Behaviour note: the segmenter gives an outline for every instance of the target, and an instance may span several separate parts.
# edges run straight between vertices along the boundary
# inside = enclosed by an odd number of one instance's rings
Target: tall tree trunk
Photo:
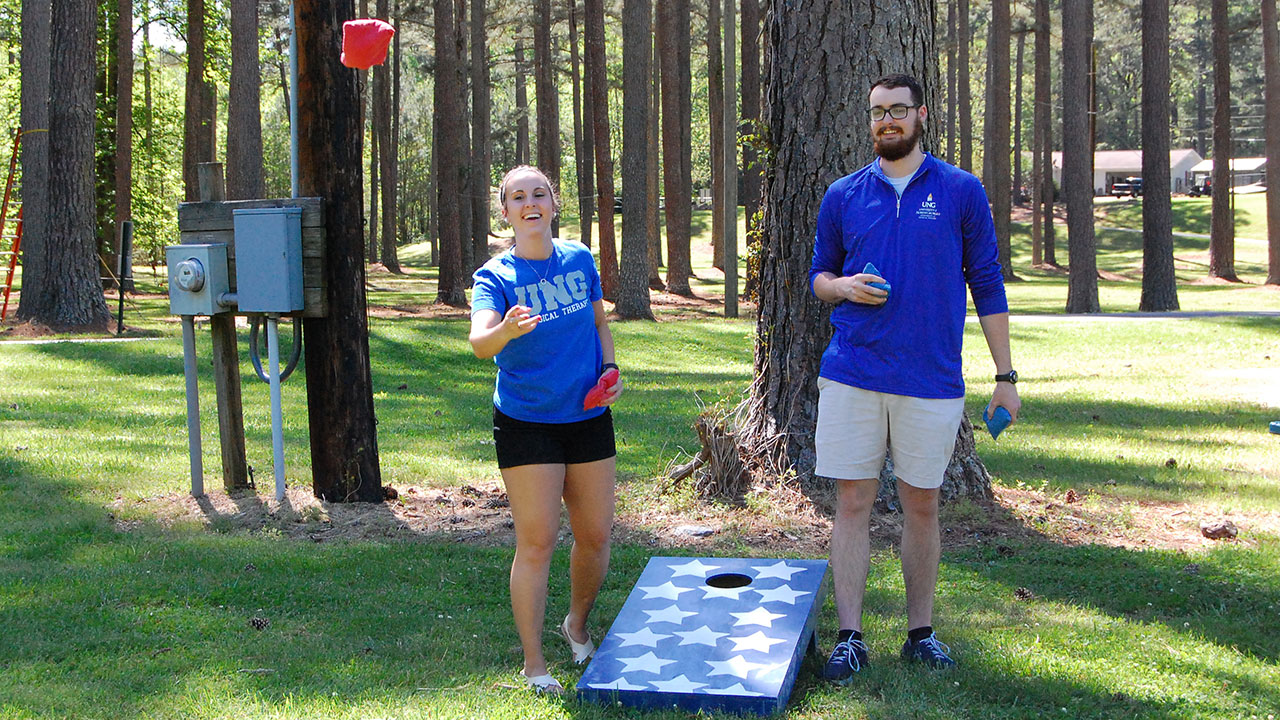
[[[1228,0],[1211,0],[1214,90],[1213,136],[1212,207],[1209,276],[1238,282],[1234,261],[1234,218],[1232,204],[1234,178],[1230,170],[1232,156],[1229,15]]]
[[[360,199],[362,186],[360,101],[356,74],[341,64],[335,48],[343,21],[353,16],[352,0],[295,0],[300,75],[298,87],[299,187],[302,195],[325,198],[326,253],[324,268],[329,316],[303,320],[306,340],[306,375],[314,494],[330,502],[352,501],[377,502],[383,501],[369,355]]]
[[[1011,33],[1009,0],[992,0],[991,36],[994,41],[989,53],[992,104],[986,108],[986,121],[991,142],[983,154],[990,157],[991,178],[989,191],[1003,277],[1007,280],[1017,279],[1012,268],[1010,222],[1011,218],[1010,127],[1010,45]]]
[[[380,151],[381,121],[380,116],[385,110],[378,101],[380,79],[377,72],[369,72],[371,104],[369,116],[370,156],[369,208],[367,221],[368,243],[366,260],[371,263],[376,262],[380,259],[380,190],[381,186],[380,175],[381,156]]]
[[[1024,203],[1024,183],[1022,167],[1023,88],[1024,53],[1026,41],[1027,29],[1021,27],[1018,31],[1017,51],[1015,63],[1013,103],[1013,151],[1012,155],[1013,171],[1012,199],[1015,206],[1021,207]]]
[[[491,94],[486,21],[486,0],[471,0],[472,149],[472,228],[473,262],[478,266],[489,260],[488,239],[491,230],[490,211],[490,192],[492,157],[492,145],[490,139]]]
[[[679,129],[681,136],[680,192],[676,204],[679,214],[684,242],[680,248],[681,269],[685,276],[685,285],[692,276],[691,257],[691,220],[693,191],[692,180],[692,105],[691,48],[692,43],[691,22],[691,0],[673,0],[676,5],[676,30],[680,109]],[[669,263],[676,265],[669,256]]]
[[[551,38],[552,29],[551,0],[536,0],[537,20],[535,27],[535,69],[537,104],[538,166],[558,189],[560,183],[560,159],[559,114],[558,91],[552,57]],[[558,216],[553,221],[553,234],[558,234]]]
[[[586,0],[584,7],[584,39],[587,63],[592,80],[591,86],[595,143],[596,182],[599,220],[599,261],[604,298],[614,301],[618,298],[620,281],[614,223],[614,186],[608,106],[608,80],[605,61],[604,0]]]
[[[1035,158],[1033,202],[1036,208],[1036,224],[1033,230],[1033,265],[1038,266],[1043,263],[1053,264],[1053,179],[1052,156],[1052,112],[1050,79],[1051,61],[1051,26],[1049,0],[1036,0],[1035,11],[1035,89],[1034,120],[1036,137],[1033,148]]]
[[[972,140],[973,134],[970,71],[970,48],[971,44],[970,27],[969,0],[956,0],[958,4],[957,9],[958,31],[958,54],[957,69],[959,140],[959,165],[963,170],[972,171]]]
[[[398,111],[391,103],[391,66],[385,62],[371,69],[376,80],[374,103],[381,108],[376,115],[377,121],[375,131],[378,136],[378,183],[380,187],[381,210],[379,214],[380,230],[380,259],[385,269],[394,274],[403,274],[398,262],[396,226],[397,201],[396,186],[396,151],[391,135],[392,115]],[[390,21],[389,0],[376,0],[376,16],[385,22]]]
[[[1211,73],[1202,69],[1213,64],[1212,53],[1209,48],[1210,44],[1204,36],[1205,19],[1203,13],[1203,2],[1195,3],[1197,17],[1195,25],[1196,29],[1195,47],[1196,87],[1196,152],[1203,157],[1207,157],[1209,153],[1209,141],[1206,130],[1209,126],[1207,115],[1207,78]]]
[[[1067,212],[1070,271],[1066,311],[1070,313],[1093,313],[1099,311],[1093,210],[1092,147],[1090,139],[1088,73],[1075,72],[1071,69],[1089,67],[1091,0],[1063,0],[1063,161],[1062,182],[1067,204]]]
[[[580,73],[579,46],[577,26],[577,0],[568,0],[569,14],[571,69],[576,179],[579,220],[579,234],[582,243],[588,247],[592,245],[591,231],[593,223],[593,212],[594,190],[592,179],[593,156],[591,146],[593,139],[590,116],[591,104],[582,102],[582,96],[580,78],[585,80]],[[584,114],[586,118],[585,125],[583,120]]]
[[[650,58],[651,52],[650,33],[638,30],[650,26],[652,12],[649,0],[625,0],[623,7],[623,24],[629,31],[623,34],[623,66],[624,70],[623,113],[622,183],[624,188],[639,188],[645,185],[648,153],[647,143],[649,102]],[[650,306],[648,282],[648,240],[645,222],[623,222],[620,288],[616,310],[621,317],[631,319],[654,319]],[[623,218],[643,219],[646,198],[639,192],[623,192]]]
[[[721,14],[718,0],[710,0],[708,4],[708,14],[706,27],[708,104],[712,214],[712,241],[713,267],[724,270],[724,257],[722,211],[725,190],[723,173],[725,146],[724,123],[724,62],[720,38]]]
[[[655,32],[651,45],[651,75],[650,114],[647,131],[648,154],[645,190],[646,206],[644,219],[648,241],[649,287],[656,290],[665,289],[665,283],[660,276],[659,268],[663,266],[663,253],[661,231],[661,220],[662,212],[659,208],[660,188],[660,129],[661,81],[659,45]],[[651,25],[656,26],[656,7]]]
[[[1139,309],[1143,311],[1171,311],[1179,308],[1174,267],[1169,139],[1170,91],[1169,28],[1169,0],[1142,0],[1142,141],[1143,209],[1143,280]]]
[[[1263,39],[1265,98],[1264,122],[1265,130],[1265,151],[1269,161],[1266,168],[1267,200],[1267,217],[1269,260],[1266,284],[1280,285],[1280,40],[1277,25],[1276,0],[1262,0],[1261,15]]]
[[[21,20],[21,126],[24,131],[20,147],[23,178],[21,190],[24,212],[22,258],[23,286],[16,317],[21,320],[30,320],[47,314],[48,293],[43,290],[53,284],[48,272],[48,232],[50,212],[49,189],[49,133],[40,131],[49,127],[50,67],[51,51],[51,0],[23,0]]]
[[[755,373],[742,426],[737,429],[738,447],[748,464],[780,474],[793,469],[803,485],[812,479],[814,465],[813,436],[817,407],[816,379],[820,358],[830,336],[827,308],[811,294],[807,280],[818,208],[828,184],[853,171],[873,156],[866,114],[868,88],[884,66],[919,76],[927,90],[926,104],[934,105],[938,71],[931,21],[932,0],[909,0],[885,5],[863,0],[839,3],[795,5],[788,0],[771,0],[766,54],[770,58],[766,122],[776,153],[766,177],[759,315],[756,328]],[[972,428],[965,420],[944,488],[944,498],[959,490],[988,494],[990,480],[973,451]],[[850,56],[872,60],[848,65],[833,73],[822,59],[827,47],[839,47]],[[897,28],[893,34],[864,32],[874,24]],[[959,471],[961,465],[973,469],[969,475]]]
[[[459,154],[458,186],[461,191],[458,200],[459,233],[466,283],[470,287],[472,273],[488,258],[487,243],[480,256],[476,256],[472,228],[474,198],[471,193],[474,164],[468,120],[470,108],[468,103],[470,74],[469,53],[468,0],[455,0],[455,29],[459,100],[458,104],[462,144]]]
[[[688,13],[688,4],[683,0],[671,0],[658,3],[658,34],[662,79],[662,145],[666,224],[666,241],[668,256],[667,292],[690,296],[690,244],[688,216],[689,198],[685,193],[685,165],[690,157],[684,150],[684,135],[687,116],[683,113],[682,76],[688,76],[689,67],[680,63],[680,12]]]
[[[947,83],[946,106],[946,158],[949,163],[955,164],[957,155],[956,142],[957,90],[957,0],[944,0],[947,5],[947,30],[946,41]]]
[[[233,0],[231,8],[232,62],[229,97],[227,139],[226,186],[228,199],[244,199],[264,197],[263,154],[260,96],[261,74],[259,58],[258,11],[256,0]]]
[[[40,298],[31,319],[55,329],[88,332],[105,331],[109,317],[99,278],[95,217],[94,170],[94,78],[95,6],[76,0],[54,0],[51,7],[50,88],[48,134],[53,139],[48,152],[49,172],[48,207],[57,209],[48,218],[48,235],[44,245],[44,285],[31,288]]]
[[[515,91],[517,124],[516,147],[516,164],[528,164],[530,160],[529,113],[527,94],[526,68],[524,52],[524,40],[518,34],[515,41],[515,78],[516,86]]]
[[[117,16],[117,83],[116,88],[117,104],[115,136],[116,156],[116,182],[114,190],[115,208],[115,228],[122,228],[124,222],[131,219],[132,191],[133,76],[134,63],[133,46],[133,9],[132,0],[120,0]],[[129,268],[122,268],[119,279],[121,292],[133,290]],[[121,237],[118,232],[114,234],[114,253],[118,256],[122,249],[119,244]]]
[[[757,124],[761,116],[760,95],[760,0],[741,0],[740,7],[741,58],[740,83],[741,119],[752,135],[758,131]],[[748,244],[755,242],[750,239],[755,229],[755,216],[760,206],[760,192],[762,180],[762,171],[758,165],[756,148],[748,142],[742,148],[741,186],[743,194],[741,198],[747,220]]]
[[[212,83],[205,79],[206,52],[205,11],[205,0],[188,0],[187,66],[184,123],[183,171],[186,201],[196,201],[199,197],[197,167],[199,163],[215,161],[215,147],[214,96]]]
[[[438,126],[435,149],[438,164],[436,169],[438,231],[441,249],[437,303],[458,307],[467,306],[465,291],[469,278],[464,272],[460,214],[457,199],[461,192],[460,178],[461,154],[467,143],[461,105],[461,90],[459,84],[454,6],[454,0],[433,0],[435,24],[434,35],[436,58],[434,105]]]

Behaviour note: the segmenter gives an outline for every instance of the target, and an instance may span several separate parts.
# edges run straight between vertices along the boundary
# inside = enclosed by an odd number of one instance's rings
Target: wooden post
[[[250,487],[247,471],[243,414],[235,317],[233,313],[221,313],[210,317],[214,374],[216,393],[224,488],[229,491]],[[200,202],[220,202],[225,200],[225,188],[222,163],[199,163],[198,168]]]

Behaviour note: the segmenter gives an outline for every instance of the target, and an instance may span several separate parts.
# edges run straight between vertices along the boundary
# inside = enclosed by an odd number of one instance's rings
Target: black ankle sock
[[[851,640],[855,640],[862,641],[862,632],[849,629],[840,629],[838,632],[837,643],[845,642]]]
[[[908,637],[909,641],[913,643],[917,643],[927,638],[934,633],[932,626],[924,626],[922,627],[909,630]]]

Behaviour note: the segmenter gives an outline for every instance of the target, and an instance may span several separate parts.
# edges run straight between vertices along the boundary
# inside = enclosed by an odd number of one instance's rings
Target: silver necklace
[[[552,264],[555,260],[556,255],[554,246],[553,244],[550,256],[548,258],[547,273],[540,273],[534,265],[527,259],[517,254],[516,249],[512,247],[512,254],[523,261],[526,265],[539,279],[539,287],[545,285],[549,286],[552,284],[546,278],[551,272]]]

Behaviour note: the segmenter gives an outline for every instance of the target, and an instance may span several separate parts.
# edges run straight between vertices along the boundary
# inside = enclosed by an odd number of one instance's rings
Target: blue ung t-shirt
[[[590,250],[580,243],[555,239],[551,256],[545,260],[527,260],[509,250],[491,259],[473,274],[472,314],[488,308],[504,316],[511,306],[523,304],[542,319],[532,332],[512,340],[494,358],[498,371],[493,399],[496,407],[507,416],[523,421],[561,424],[585,420],[604,414],[605,408],[582,409],[583,399],[598,379],[603,360],[601,343],[595,323],[593,303],[602,298],[601,280]]]

